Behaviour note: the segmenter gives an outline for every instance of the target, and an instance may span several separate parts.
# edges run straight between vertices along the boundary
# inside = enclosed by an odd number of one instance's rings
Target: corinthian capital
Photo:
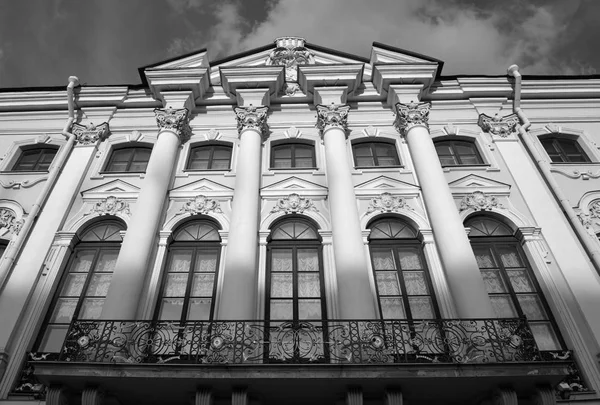
[[[158,128],[162,131],[169,130],[173,132],[179,137],[182,142],[186,141],[191,136],[191,130],[188,124],[189,111],[187,108],[177,109],[169,107],[165,109],[156,109],[154,110]]]
[[[409,104],[396,103],[395,107],[396,109],[396,118],[394,124],[399,132],[404,135],[414,126],[421,125],[428,127],[428,120],[431,104],[427,102],[421,103],[410,102]]]
[[[264,135],[268,132],[267,120],[268,106],[255,107],[251,105],[247,107],[235,107],[234,111],[236,115],[238,133],[240,134],[247,129],[253,129]]]
[[[109,126],[106,122],[96,126],[91,122],[87,125],[83,125],[75,123],[72,128],[72,132],[75,136],[78,144],[81,145],[88,145],[95,144],[99,140],[103,140],[107,138],[109,134]]]
[[[317,113],[317,120],[316,127],[322,132],[327,129],[333,127],[341,128],[344,132],[347,130],[347,118],[349,113],[350,107],[349,105],[341,104],[332,104],[330,105],[316,105]]]

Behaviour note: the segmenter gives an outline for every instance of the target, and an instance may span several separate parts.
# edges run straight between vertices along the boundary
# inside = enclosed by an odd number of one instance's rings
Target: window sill
[[[371,173],[375,172],[386,173],[400,173],[404,174],[413,172],[411,170],[402,166],[393,166],[395,167],[387,166],[380,167],[378,166],[373,166],[375,167],[356,168],[350,172],[353,175],[361,175],[365,173]]]
[[[356,166],[355,169],[358,170],[367,170],[374,169],[378,170],[385,169],[393,169],[404,168],[404,166],[402,165],[395,165],[391,166]]]
[[[325,175],[325,172],[316,168],[298,169],[300,168],[279,168],[275,169],[271,168],[262,173],[263,176],[273,176],[279,174],[309,174],[317,176],[321,175]]]
[[[572,167],[579,166],[600,166],[600,162],[549,162],[550,164],[554,166],[554,165],[564,167],[569,167],[574,166]]]
[[[219,170],[215,169],[213,170],[183,170],[175,175],[175,178],[187,178],[191,176],[205,175],[206,176],[221,176],[228,177],[235,176],[235,173],[231,169],[223,170]]]
[[[466,165],[448,166],[442,167],[444,172],[463,171],[487,171],[489,172],[494,171],[500,171],[499,167],[495,167],[487,164],[481,165]]]
[[[126,177],[133,178],[137,177],[143,179],[145,176],[145,172],[99,172],[98,174],[90,177],[92,179],[116,178]]]
[[[1,170],[0,175],[42,175],[47,174],[50,172],[48,171],[12,171],[8,170],[6,171],[2,171]]]

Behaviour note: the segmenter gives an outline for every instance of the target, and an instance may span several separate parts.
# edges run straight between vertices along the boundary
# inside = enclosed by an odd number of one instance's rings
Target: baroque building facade
[[[77,77],[70,77],[67,89],[5,89],[0,95],[0,404],[208,404],[437,404],[508,404],[600,403],[600,170],[600,77],[522,77],[514,65],[505,76],[443,76],[441,60],[375,43],[368,59],[306,43],[302,38],[284,37],[262,48],[213,62],[204,50],[140,69],[143,84],[127,86],[80,86]]]

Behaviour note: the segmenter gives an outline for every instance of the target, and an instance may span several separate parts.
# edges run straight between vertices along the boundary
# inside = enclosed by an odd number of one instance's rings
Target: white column
[[[326,170],[332,227],[333,246],[336,269],[339,299],[339,313],[341,319],[371,319],[376,317],[373,295],[370,287],[369,270],[363,244],[356,198],[346,151],[346,135],[347,117],[350,107],[346,105],[332,104],[328,106],[317,105],[318,119],[317,126],[321,131],[325,146]]]
[[[396,103],[397,116],[395,125],[406,138],[417,177],[421,186],[424,201],[440,256],[446,272],[448,281],[459,317],[464,318],[491,318],[495,317],[483,280],[458,211],[442,169],[428,128],[429,103],[411,104]]]
[[[152,150],[142,185],[129,226],[126,233],[115,267],[110,287],[107,294],[101,317],[103,319],[116,319],[131,320],[136,319],[145,278],[148,272],[149,260],[157,238],[157,232],[162,216],[168,189],[180,146],[180,138],[185,137],[189,127],[187,127],[188,108],[176,109],[155,109],[157,123],[159,127],[158,139]]]
[[[218,309],[218,318],[228,320],[250,320],[256,317],[256,306],[258,239],[258,234],[260,203],[259,189],[260,185],[262,135],[267,131],[266,122],[268,106],[256,107],[250,106],[234,108],[237,117],[240,142],[236,172],[227,255],[225,259],[225,267],[222,275],[223,283]]]

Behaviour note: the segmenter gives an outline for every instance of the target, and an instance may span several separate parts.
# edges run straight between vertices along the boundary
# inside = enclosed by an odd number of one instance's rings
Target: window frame
[[[405,166],[402,163],[396,142],[392,140],[386,140],[380,139],[376,140],[368,139],[369,140],[362,139],[352,141],[351,146],[352,156],[355,169],[389,168],[401,168]],[[384,145],[390,148],[394,152],[395,164],[391,165],[379,165],[377,153],[375,147],[378,145]],[[356,147],[364,146],[368,145],[370,150],[374,165],[370,166],[358,165],[357,160],[357,156],[355,150]]]
[[[60,148],[56,146],[44,144],[45,145],[35,144],[33,145],[28,145],[22,146],[18,148],[18,155],[10,167],[10,171],[13,172],[25,173],[30,172],[48,172],[54,160],[58,154]],[[37,151],[39,155],[34,165],[34,168],[30,170],[22,170],[17,168],[25,154],[31,151]],[[45,154],[44,151],[53,151],[54,153],[52,160],[48,164],[48,168],[44,169],[39,169],[40,162],[42,158]]]
[[[579,142],[579,137],[575,137],[561,134],[551,134],[551,135],[540,137],[539,140],[543,150],[550,159],[552,164],[582,164],[593,163],[587,152]],[[582,161],[569,161],[569,155],[565,151],[561,142],[567,142],[572,143],[584,160]],[[545,143],[550,142],[555,151],[552,155],[548,152]],[[563,161],[554,161],[553,155],[557,155]]]
[[[165,263],[162,269],[162,273],[154,312],[152,318],[153,322],[179,322],[181,326],[187,322],[210,322],[214,320],[215,314],[217,289],[222,250],[222,240],[219,234],[219,241],[215,240],[201,241],[197,240],[183,241],[171,241],[168,246]],[[212,249],[217,251],[211,299],[211,304],[209,318],[205,320],[188,320],[187,315],[190,300],[198,297],[191,297],[191,291],[193,284],[193,277],[195,272],[196,260],[200,251],[211,251]],[[179,250],[192,250],[189,268],[187,274],[186,290],[183,299],[181,314],[179,319],[160,319],[161,303],[163,298],[169,298],[164,295],[166,290],[169,274],[174,273],[169,271],[173,256],[173,252]],[[204,224],[210,224],[217,232],[221,229],[214,221],[200,218],[187,221],[179,226],[173,233],[174,234],[180,230],[195,223]]]
[[[231,169],[233,159],[233,146],[230,142],[212,141],[204,142],[196,143],[190,146],[187,152],[187,156],[183,170],[185,172],[214,171],[230,171]],[[193,169],[189,167],[192,162],[192,155],[195,149],[200,149],[203,148],[210,148],[209,158],[208,163],[209,168],[205,169]],[[226,149],[225,148],[229,151],[229,163],[227,169],[223,169],[219,168],[215,169],[211,168],[213,163],[213,159],[215,148],[220,148]]]
[[[287,140],[271,141],[270,148],[269,170],[317,170],[316,153],[315,143],[311,141],[303,141],[297,140],[291,141]],[[311,155],[312,165],[308,167],[299,167],[295,165],[296,157],[295,151],[297,146],[300,146],[311,150]],[[275,149],[289,147],[291,148],[290,157],[291,167],[275,167]]]
[[[142,144],[138,143],[134,144],[126,143],[128,144],[124,144],[116,145],[110,149],[110,153],[100,173],[101,174],[115,174],[124,173],[141,174],[146,173],[148,163],[151,157],[152,150],[154,145],[150,144]],[[123,150],[134,150],[127,162],[127,166],[125,170],[119,171],[109,170],[114,158],[115,154]],[[131,165],[132,165],[134,156],[137,149],[143,150],[142,149],[150,151],[150,155],[146,164],[146,168],[142,171],[133,171],[129,170]]]
[[[459,167],[469,166],[467,167],[488,166],[484,159],[482,154],[479,149],[476,140],[469,138],[470,139],[452,137],[454,138],[442,137],[444,138],[433,139],[434,146],[441,166],[442,168]],[[470,164],[462,163],[461,156],[456,147],[457,143],[467,144],[472,147],[475,153],[473,154],[480,163]],[[441,144],[449,144],[452,155],[444,155],[444,156],[452,156],[457,163],[451,165],[443,164],[440,156],[437,150],[437,146]]]

